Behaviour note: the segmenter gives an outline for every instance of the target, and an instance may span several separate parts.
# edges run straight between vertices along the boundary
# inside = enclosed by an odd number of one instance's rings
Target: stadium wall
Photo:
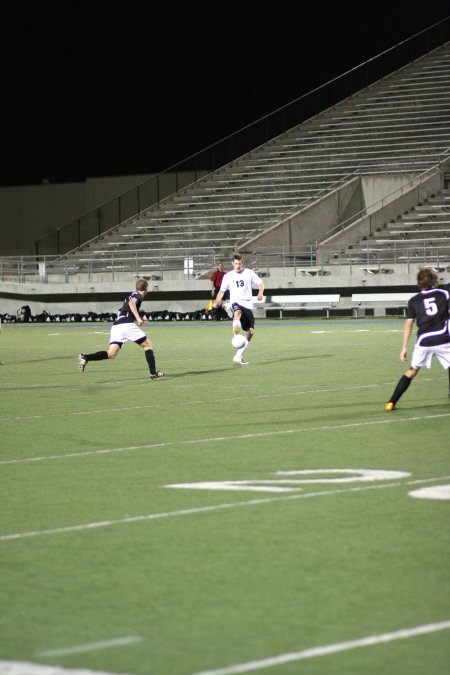
[[[105,203],[150,178],[150,175],[139,175],[96,178],[89,178],[81,182],[55,184],[45,183],[39,185],[17,186],[0,188],[0,226],[2,234],[0,241],[0,256],[35,255],[35,241],[61,226],[96,208],[99,204]]]

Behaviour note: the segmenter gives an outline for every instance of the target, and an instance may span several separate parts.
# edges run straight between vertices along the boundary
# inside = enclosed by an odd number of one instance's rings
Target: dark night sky
[[[15,0],[4,7],[2,18],[2,106],[3,112],[0,186],[39,183],[44,177],[52,182],[82,180],[86,177],[146,173],[161,170],[278,108],[450,14],[447,0],[422,1],[378,0],[365,1],[279,0],[175,0],[38,0],[34,3]]]

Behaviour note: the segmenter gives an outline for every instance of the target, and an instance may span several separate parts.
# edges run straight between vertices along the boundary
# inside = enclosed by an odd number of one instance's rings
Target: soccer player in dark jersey
[[[111,328],[109,346],[107,351],[101,351],[89,354],[81,353],[79,357],[79,368],[83,373],[88,362],[110,359],[114,359],[117,355],[125,342],[131,341],[143,347],[150,374],[150,379],[157,379],[165,377],[165,373],[156,369],[155,358],[152,345],[146,334],[141,330],[140,326],[146,323],[145,319],[141,318],[139,311],[142,301],[146,294],[148,289],[148,281],[145,279],[138,279],[136,283],[136,290],[131,293],[125,300],[121,308],[119,309],[117,318]]]
[[[447,291],[449,294],[450,296],[450,283],[448,284],[442,284],[438,287]],[[449,383],[448,396],[450,399],[450,367],[448,370],[449,378]],[[449,333],[450,331],[450,319],[449,321]]]
[[[397,402],[407,389],[421,367],[430,368],[433,355],[437,358],[443,368],[450,369],[450,339],[449,328],[450,306],[450,292],[444,288],[438,288],[438,275],[432,268],[425,268],[420,270],[417,276],[417,282],[420,292],[409,299],[406,315],[400,359],[404,363],[407,359],[407,346],[415,321],[418,328],[416,341],[409,368],[399,381],[391,397],[384,407],[389,413],[395,409]]]

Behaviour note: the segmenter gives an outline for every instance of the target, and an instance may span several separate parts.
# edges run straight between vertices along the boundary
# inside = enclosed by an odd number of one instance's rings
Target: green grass
[[[159,368],[168,372],[166,380],[150,382],[142,349],[128,344],[115,361],[89,363],[83,375],[77,369],[77,354],[106,348],[109,324],[5,326],[0,341],[1,516],[0,520],[0,659],[140,675],[186,675],[449,620],[449,502],[411,498],[410,490],[450,483],[448,377],[438,364],[420,373],[393,413],[384,413],[384,405],[405,367],[398,359],[403,321],[305,321],[258,321],[255,337],[247,353],[249,367],[233,366],[230,323],[158,323],[148,326]],[[395,675],[447,675],[450,652],[448,630],[252,670],[271,674]],[[407,472],[407,476],[362,483],[355,474],[334,474],[332,469],[371,469]],[[80,651],[83,646],[137,635],[139,642]],[[226,489],[172,488],[167,485],[221,481]],[[267,487],[292,487],[290,492],[255,491]],[[276,472],[324,470],[307,476]],[[247,481],[238,491],[223,481]],[[316,483],[281,483],[303,479],[314,478]],[[352,482],[320,482],[352,477]]]

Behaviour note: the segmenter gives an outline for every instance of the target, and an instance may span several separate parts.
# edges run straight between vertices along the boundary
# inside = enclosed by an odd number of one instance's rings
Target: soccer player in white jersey
[[[233,333],[238,334],[242,329],[246,334],[246,340],[244,346],[237,350],[232,362],[242,365],[246,365],[249,363],[243,359],[243,355],[253,337],[255,322],[253,311],[253,307],[252,286],[258,287],[258,293],[257,297],[258,301],[262,301],[264,290],[264,284],[260,277],[252,270],[244,267],[242,256],[238,254],[234,254],[232,258],[233,269],[224,276],[222,281],[220,290],[213,304],[214,307],[221,306],[224,294],[228,290],[230,294],[230,304],[233,315]]]
[[[385,406],[386,411],[390,412],[394,410],[399,399],[404,394],[421,367],[431,368],[432,357],[436,357],[443,368],[448,370],[450,366],[450,336],[449,332],[450,302],[450,292],[444,288],[438,288],[438,276],[433,268],[422,268],[417,275],[417,282],[420,292],[409,300],[406,315],[403,334],[403,341],[399,359],[404,362],[407,360],[407,346],[415,321],[418,328],[416,341],[412,355],[409,368],[400,379],[391,397]]]

